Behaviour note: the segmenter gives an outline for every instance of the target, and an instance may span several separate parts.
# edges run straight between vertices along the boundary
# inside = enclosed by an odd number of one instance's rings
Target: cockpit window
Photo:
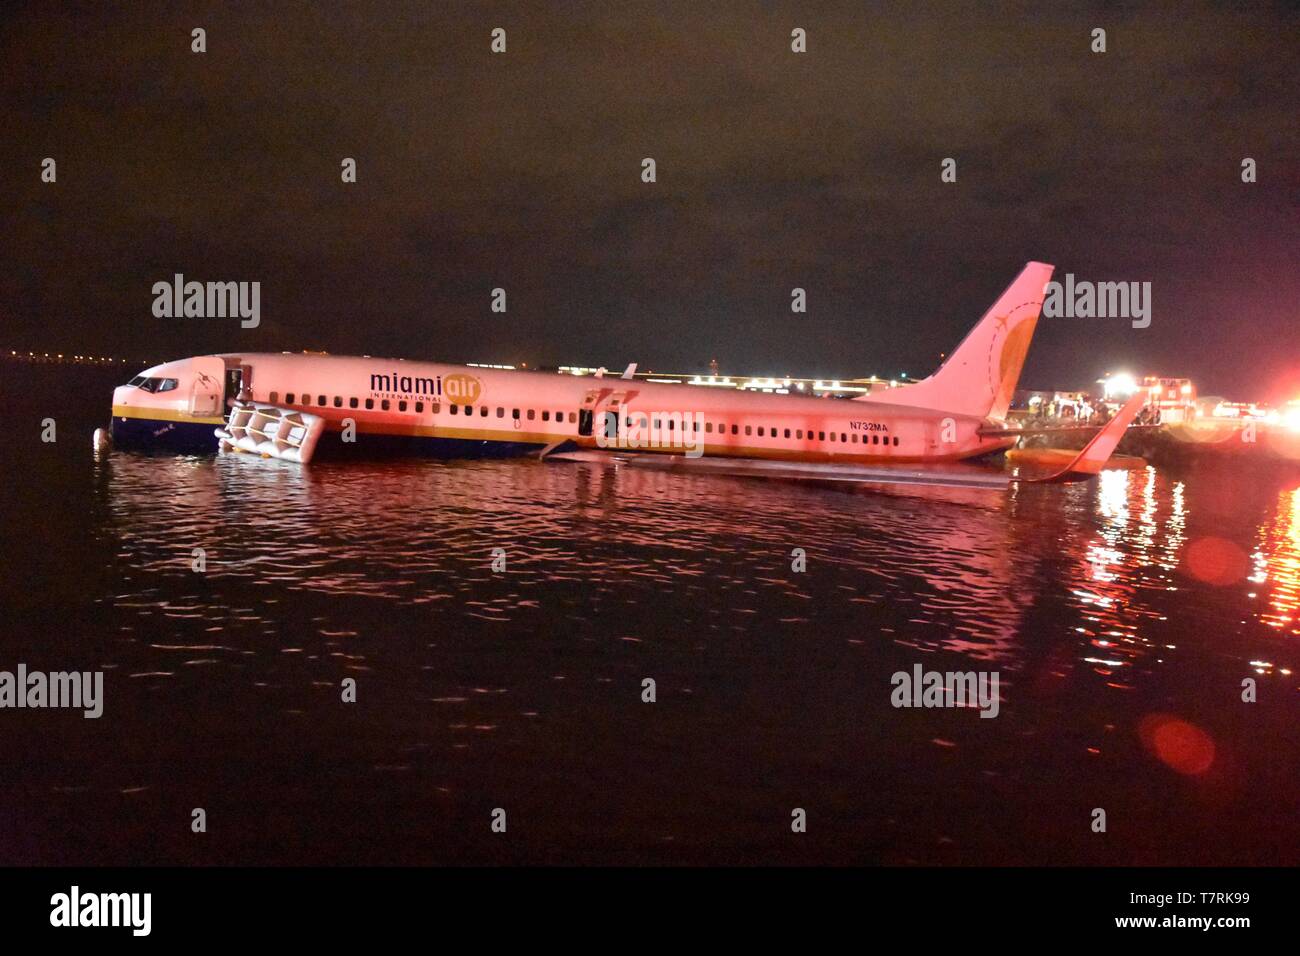
[[[153,378],[138,376],[130,381],[129,385],[137,387],[149,392],[164,392],[176,389],[178,385],[178,380],[174,378]]]

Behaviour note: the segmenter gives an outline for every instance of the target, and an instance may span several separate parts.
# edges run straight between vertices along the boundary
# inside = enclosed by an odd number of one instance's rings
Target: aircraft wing
[[[1029,474],[1022,467],[1009,472],[1002,467],[976,463],[845,464],[763,460],[723,457],[671,455],[581,448],[569,442],[546,449],[542,456],[548,461],[594,462],[626,467],[694,474],[750,477],[843,485],[900,485],[1003,489],[1015,482],[1045,482],[1060,483],[1085,480],[1099,474],[1133,418],[1146,400],[1141,394],[1130,400],[1066,466],[1045,473]]]
[[[872,465],[790,462],[706,456],[693,458],[682,455],[606,451],[585,449],[561,450],[546,455],[546,461],[596,462],[613,464],[623,467],[693,474],[705,474],[838,484],[880,484],[941,485],[957,487],[1005,488],[1012,479],[1003,469],[974,465],[921,466],[917,465]]]
[[[1010,437],[1096,431],[1105,426],[1097,424],[1084,424],[1084,425],[1037,427],[986,427],[979,430],[980,437]],[[1135,428],[1153,428],[1159,426],[1149,425],[1131,425]]]

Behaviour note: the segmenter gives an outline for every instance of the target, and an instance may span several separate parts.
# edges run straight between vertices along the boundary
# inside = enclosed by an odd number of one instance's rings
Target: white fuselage
[[[998,450],[1008,442],[979,435],[984,419],[894,404],[749,392],[726,388],[461,366],[403,360],[304,354],[246,354],[198,357],[165,364],[141,374],[147,387],[123,386],[114,391],[114,437],[166,441],[183,425],[220,425],[234,388],[229,377],[238,370],[238,393],[243,399],[307,411],[325,419],[330,432],[342,432],[351,421],[356,435],[407,440],[414,452],[425,439],[432,454],[461,455],[522,453],[568,441],[586,447],[677,454],[696,447],[705,455],[796,461],[880,462],[952,461]],[[167,390],[147,390],[158,379]]]

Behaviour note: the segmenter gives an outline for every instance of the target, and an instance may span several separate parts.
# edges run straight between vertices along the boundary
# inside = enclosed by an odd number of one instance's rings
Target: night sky
[[[703,370],[714,356],[725,372],[840,377],[929,373],[1029,258],[1056,263],[1058,277],[1152,282],[1152,326],[1135,331],[1125,319],[1043,319],[1021,385],[1085,386],[1109,368],[1192,376],[1204,392],[1246,397],[1300,394],[1300,19],[1296,6],[1267,4],[1057,5],[818,3],[425,3],[7,4],[0,30],[0,231],[0,347],[168,359],[207,352],[311,349],[444,360]],[[261,281],[262,326],[244,331],[236,319],[155,319],[151,286],[179,271],[189,279]],[[790,313],[791,288],[807,289],[808,314]],[[342,158],[358,160],[358,183],[340,182]],[[808,31],[808,53],[790,52],[792,28]],[[58,183],[40,182],[41,159],[57,160]],[[507,53],[489,51],[492,28],[507,29]],[[958,160],[957,183],[940,182],[942,158]],[[509,312],[490,311],[490,291],[506,288]],[[1107,53],[1090,52],[1093,27],[1107,29]],[[207,30],[207,53],[190,52],[192,28]],[[1257,160],[1258,183],[1241,182],[1242,158]],[[642,158],[656,159],[658,183],[641,182]]]

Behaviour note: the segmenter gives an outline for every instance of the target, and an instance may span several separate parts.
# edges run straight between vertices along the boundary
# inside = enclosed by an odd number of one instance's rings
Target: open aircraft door
[[[637,390],[617,390],[609,388],[589,389],[579,410],[578,431],[579,436],[589,438],[595,434],[602,439],[615,440],[620,432],[620,416],[626,406],[637,393]]]
[[[223,399],[226,370],[224,360],[213,356],[205,356],[192,359],[188,414],[195,418],[224,419],[225,411]]]
[[[587,390],[578,412],[578,436],[588,438],[592,436],[595,413],[597,407],[603,399],[611,393],[612,389],[603,388]]]
[[[610,393],[603,404],[599,425],[603,425],[605,437],[611,441],[617,438],[621,430],[621,419],[627,406],[631,400],[637,394],[637,390],[618,390]]]

